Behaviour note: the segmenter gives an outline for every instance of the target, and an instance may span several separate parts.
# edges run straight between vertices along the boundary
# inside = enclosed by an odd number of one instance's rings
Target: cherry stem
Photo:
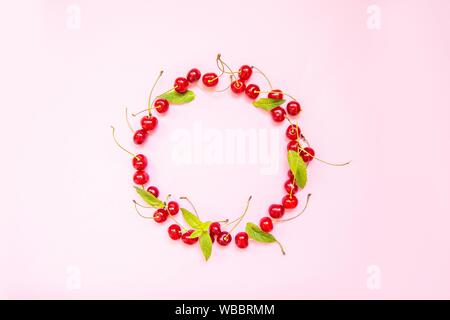
[[[333,166],[345,166],[351,163],[351,160],[344,163],[332,163],[321,159],[316,157],[317,156],[313,155],[303,148],[304,147],[299,146],[299,149],[304,152],[318,161],[322,162],[323,163]]]
[[[120,145],[115,136],[115,128],[112,126],[111,125],[113,138],[118,147],[121,148],[121,149],[129,154],[134,158],[137,156]]]
[[[197,217],[199,218],[198,212],[197,211],[195,207],[191,201],[185,196],[181,197],[178,199],[186,200],[190,205],[193,209]]]
[[[128,126],[132,133],[133,131],[133,134],[135,130],[133,128],[129,120],[128,112],[128,108],[126,106],[125,110],[125,114],[126,120]]]
[[[155,99],[159,97],[176,89],[177,87],[178,86],[174,86],[174,87],[162,93],[156,97],[155,98]],[[142,110],[135,113],[131,113],[132,116],[135,117],[140,114],[149,110],[149,108],[147,108]]]
[[[277,239],[276,242],[279,246],[281,250],[283,255],[286,255],[286,253],[281,243],[280,243]]]
[[[185,227],[171,215],[168,212],[168,216],[177,224],[184,230],[182,231],[186,231],[189,230]],[[136,207],[137,206],[148,209],[154,209],[153,207],[149,206],[145,206],[136,202],[134,199],[133,201]],[[139,214],[145,218],[153,219],[152,217],[148,217],[144,216],[138,212]]]
[[[145,206],[138,204],[134,199],[133,201],[135,208],[136,212],[143,218],[148,219],[153,219],[153,217],[148,217],[143,215],[138,209],[138,205],[142,207],[146,208]]]
[[[243,219],[247,212],[249,208],[250,202],[252,198],[252,196],[250,196],[247,201],[246,207],[244,212],[236,221],[236,223],[232,228],[227,234],[224,238],[225,241],[231,233],[240,223]]]
[[[223,65],[221,66],[224,67],[225,67],[230,71],[231,75],[235,80],[236,81],[238,80],[231,68],[221,59],[221,55],[220,52],[217,56],[217,61],[221,61],[219,62]],[[225,72],[224,68],[222,72]]]
[[[220,93],[224,92],[230,88],[231,86],[232,78],[230,75],[230,85],[229,85],[225,88],[221,90],[217,90],[215,91],[216,93]]]
[[[306,211],[311,195],[312,194],[308,194],[307,197],[305,205],[301,212],[297,214],[297,215],[287,219],[279,220],[274,220],[277,222],[285,222],[290,221],[295,219],[301,215]]]
[[[273,87],[270,80],[269,79],[265,74],[264,72],[263,72],[258,68],[256,66],[252,66],[252,69],[254,69],[264,77],[268,83],[271,90],[273,89]]]
[[[152,87],[149,95],[148,102],[148,112],[151,117],[151,106],[152,102],[151,98],[155,87],[159,80],[162,76],[163,74],[163,70],[161,70]]]

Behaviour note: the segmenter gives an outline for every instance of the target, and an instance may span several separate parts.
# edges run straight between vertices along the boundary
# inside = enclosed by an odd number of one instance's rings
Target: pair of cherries
[[[221,226],[219,222],[213,222],[210,226],[209,230],[212,241],[216,238],[219,245],[224,246],[226,246],[230,244],[232,240],[232,235],[229,233],[221,230]],[[245,232],[240,232],[236,234],[235,239],[236,246],[243,249],[248,247],[249,238],[247,233]]]
[[[173,224],[169,226],[168,231],[169,237],[174,240],[177,240],[182,239],[183,242],[189,245],[191,245],[195,244],[198,240],[198,238],[190,238],[190,235],[195,231],[193,230],[189,230],[183,233],[180,226],[177,224]]]

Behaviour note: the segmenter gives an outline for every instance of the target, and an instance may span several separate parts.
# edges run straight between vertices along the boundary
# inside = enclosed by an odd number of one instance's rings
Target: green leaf
[[[146,203],[152,207],[157,208],[162,208],[164,207],[164,203],[153,195],[153,194],[139,187],[135,187],[135,188],[137,192]]]
[[[184,93],[179,93],[174,90],[172,90],[161,95],[158,97],[168,100],[170,103],[175,104],[181,104],[188,103],[194,100],[195,98],[195,94],[193,91],[189,90]]]
[[[203,232],[199,239],[200,247],[204,256],[206,261],[210,258],[212,250],[212,241],[209,232]]]
[[[185,208],[181,208],[182,213],[185,220],[187,224],[191,227],[195,229],[199,229],[201,227],[202,223],[198,217],[186,209]]]
[[[265,232],[260,229],[260,227],[250,222],[248,222],[246,226],[246,231],[250,239],[252,239],[259,242],[270,243],[277,242],[276,238],[271,234]]]
[[[261,98],[253,102],[253,105],[256,107],[261,108],[265,110],[269,111],[278,106],[282,105],[285,101],[284,99],[279,99],[265,98]]]
[[[203,230],[195,230],[189,237],[189,238],[193,238],[192,239],[200,237],[204,232]]]
[[[306,165],[299,153],[291,150],[288,153],[288,160],[289,166],[295,178],[295,181],[300,188],[304,188],[305,185],[307,181],[307,174]]]
[[[201,230],[205,232],[209,232],[209,228],[212,223],[211,221],[209,221],[201,223],[200,227],[198,228]]]

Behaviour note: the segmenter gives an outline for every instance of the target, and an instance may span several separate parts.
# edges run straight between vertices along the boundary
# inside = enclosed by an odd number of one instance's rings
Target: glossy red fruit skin
[[[154,221],[158,223],[162,223],[166,221],[168,216],[168,214],[166,210],[161,208],[162,209],[158,209],[154,212],[153,217]]]
[[[144,170],[147,166],[148,162],[146,156],[142,154],[137,154],[136,156],[132,158],[132,163],[133,167],[137,170]]]
[[[292,116],[296,116],[297,115],[301,112],[301,108],[300,104],[296,101],[291,101],[287,104],[286,109],[288,114]]]
[[[142,129],[138,129],[134,134],[133,139],[135,143],[139,145],[145,142],[146,139],[148,135],[147,131],[146,131]]]
[[[290,179],[286,181],[284,185],[284,188],[288,194],[295,194],[297,193],[299,189],[297,184],[291,179]]]
[[[248,97],[252,99],[255,99],[259,96],[260,90],[259,86],[258,86],[254,84],[250,84],[246,86],[245,93]]]
[[[169,201],[167,205],[167,210],[170,215],[176,215],[179,211],[179,205],[178,203],[174,201]]]
[[[227,232],[221,232],[217,237],[217,241],[219,245],[223,246],[227,246],[232,240],[232,235]]]
[[[193,68],[188,72],[186,77],[189,82],[192,83],[198,81],[201,77],[201,73],[199,69],[195,68]]]
[[[210,232],[210,237],[213,244],[215,241],[215,235]]]
[[[282,122],[284,121],[286,116],[286,112],[282,107],[278,106],[271,110],[272,119],[276,122]]]
[[[160,113],[164,113],[168,111],[169,107],[169,101],[163,98],[158,98],[160,99],[155,100],[154,105],[155,110]]]
[[[147,191],[157,198],[159,195],[159,189],[155,186],[151,186],[147,188]]]
[[[260,221],[260,228],[265,232],[271,232],[273,229],[273,223],[271,218],[269,217],[263,217]]]
[[[208,87],[213,87],[217,85],[219,81],[219,79],[215,73],[207,73],[203,75],[202,80],[203,84]]]
[[[300,154],[304,162],[309,162],[314,159],[314,157],[315,153],[313,149],[309,147],[305,147],[304,150],[306,151],[301,150]]]
[[[149,177],[148,173],[142,170],[137,170],[139,171],[136,171],[133,177],[133,181],[138,185],[144,185],[149,181]]]
[[[189,245],[193,245],[194,244],[198,241],[198,237],[196,238],[189,238],[189,236],[195,231],[193,230],[188,230],[187,232],[183,233],[182,237],[182,241],[187,244]]]
[[[269,208],[269,214],[272,218],[277,219],[281,218],[284,215],[285,211],[283,206],[279,204],[272,204]]]
[[[298,203],[298,199],[293,195],[287,195],[282,198],[283,207],[286,209],[292,209],[296,207],[297,207]]]
[[[215,236],[218,236],[221,232],[221,226],[219,222],[214,222],[210,225],[209,229],[210,233],[211,233]]]
[[[168,231],[169,237],[174,240],[177,240],[181,238],[182,236],[181,228],[180,226],[176,224],[173,224],[169,226]]]
[[[297,140],[301,135],[301,129],[296,125],[290,124],[292,125],[289,125],[286,131],[286,135],[288,139],[293,140]]]
[[[147,115],[143,117],[142,116],[141,123],[142,129],[147,130],[145,131],[150,131],[154,130],[157,126],[158,124],[158,120],[156,117]]]
[[[288,176],[291,180],[294,179],[294,176],[291,170],[288,171]]]
[[[245,232],[240,232],[236,234],[235,238],[235,242],[237,246],[238,247],[242,249],[247,248],[249,243],[248,240],[249,238],[247,233]]]
[[[298,152],[299,150],[300,145],[299,145],[298,141],[290,141],[287,146],[287,150],[289,151],[293,151]]]
[[[247,65],[244,65],[240,67],[239,72],[239,77],[240,79],[245,81],[249,79],[251,76],[253,71],[251,67]]]
[[[189,85],[189,81],[186,78],[182,77],[178,77],[174,82],[174,88],[176,92],[181,93],[185,93],[188,89]]]
[[[275,90],[271,90],[268,95],[268,98],[277,99],[283,99],[283,93],[282,91],[278,89],[273,89]]]
[[[235,94],[240,94],[245,91],[246,87],[245,83],[244,82],[240,80],[237,80],[232,82],[231,87],[232,92],[237,93]]]

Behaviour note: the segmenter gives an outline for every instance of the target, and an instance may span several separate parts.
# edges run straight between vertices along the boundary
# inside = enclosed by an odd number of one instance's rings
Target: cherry
[[[314,157],[315,153],[313,149],[309,147],[305,147],[303,151],[302,149],[300,152],[300,154],[304,162],[310,162]]]
[[[133,167],[137,170],[144,170],[147,166],[148,162],[146,156],[142,154],[139,154],[132,158],[132,163]]]
[[[147,191],[157,198],[159,195],[159,190],[158,188],[154,186],[151,186],[147,188]]]
[[[240,232],[236,234],[235,238],[235,242],[237,246],[238,247],[243,249],[247,247],[248,247],[248,240],[249,238],[247,233],[245,232]]]
[[[246,86],[245,93],[248,97],[252,99],[256,99],[259,95],[260,90],[259,86],[258,86],[254,84],[250,84]]]
[[[139,171],[136,171],[133,177],[134,182],[138,185],[145,185],[149,180],[149,176],[146,171],[141,170],[137,170]]]
[[[189,245],[193,245],[194,244],[198,241],[198,237],[196,238],[190,238],[190,235],[195,231],[193,230],[188,230],[187,232],[183,233],[182,237],[182,241],[187,244]]]
[[[253,71],[251,67],[247,65],[244,65],[240,67],[239,72],[239,78],[244,81],[249,79],[251,76]]]
[[[276,219],[280,218],[284,215],[284,211],[285,211],[283,206],[279,204],[272,204],[269,208],[269,214],[272,218]]]
[[[166,210],[161,208],[155,211],[153,217],[154,221],[158,223],[161,223],[167,220],[168,214]]]
[[[289,115],[295,116],[300,113],[301,109],[301,108],[300,104],[296,101],[291,101],[287,104],[286,108]]]
[[[282,91],[278,89],[273,89],[275,90],[271,90],[268,95],[268,98],[277,99],[283,99],[283,93]]]
[[[276,122],[280,122],[284,121],[286,115],[286,111],[281,107],[279,106],[271,110],[271,114],[274,121]]]
[[[160,99],[155,100],[154,104],[154,108],[155,108],[157,112],[162,113],[163,113],[167,112],[169,108],[169,104],[168,100],[167,100],[163,98],[158,98]]]
[[[298,203],[298,199],[293,195],[287,195],[282,198],[283,207],[286,209],[292,209],[296,207],[297,207]]]
[[[210,233],[211,233],[215,236],[216,236],[220,235],[221,231],[221,226],[219,222],[214,222],[210,225],[209,229]]]
[[[138,129],[134,134],[133,139],[135,143],[139,145],[145,142],[146,139],[148,135],[147,131],[146,131],[143,129]]]
[[[294,179],[294,176],[291,170],[288,171],[288,176],[290,179]]]
[[[201,73],[199,69],[195,68],[193,68],[188,72],[186,77],[188,81],[192,83],[198,81],[201,77]]]
[[[263,217],[260,221],[260,228],[265,232],[269,232],[273,230],[273,223],[271,218],[269,217]]]
[[[288,143],[287,148],[289,151],[293,151],[298,152],[300,146],[298,142],[293,140]]]
[[[301,132],[300,128],[296,125],[290,124],[292,125],[289,125],[286,131],[286,136],[291,140],[297,140],[299,137],[300,139]]]
[[[237,81],[233,81],[231,85],[231,89],[234,93],[239,94],[245,91],[246,86],[244,82],[240,80],[235,80]]]
[[[143,129],[147,131],[151,131],[155,129],[156,128],[158,124],[158,120],[156,117],[148,115],[147,115],[143,117],[142,116],[141,123],[142,129]]]
[[[178,203],[174,201],[170,201],[167,205],[167,210],[170,215],[176,215],[179,211],[179,205]]]
[[[169,237],[174,240],[177,240],[181,238],[182,236],[181,228],[180,226],[176,224],[173,224],[169,226],[168,231]]]
[[[208,87],[213,87],[217,85],[219,80],[217,74],[213,73],[207,73],[203,75],[202,80],[203,84]]]
[[[215,235],[210,232],[210,237],[213,244],[215,241]]]
[[[227,246],[232,240],[232,235],[227,232],[221,232],[217,237],[217,242],[222,246]]]
[[[176,92],[181,93],[185,93],[188,89],[189,85],[189,81],[185,78],[183,77],[179,77],[175,80],[174,84],[174,88]]]
[[[287,193],[289,194],[293,194],[297,193],[299,189],[296,183],[291,179],[290,179],[285,182],[284,187]]]

